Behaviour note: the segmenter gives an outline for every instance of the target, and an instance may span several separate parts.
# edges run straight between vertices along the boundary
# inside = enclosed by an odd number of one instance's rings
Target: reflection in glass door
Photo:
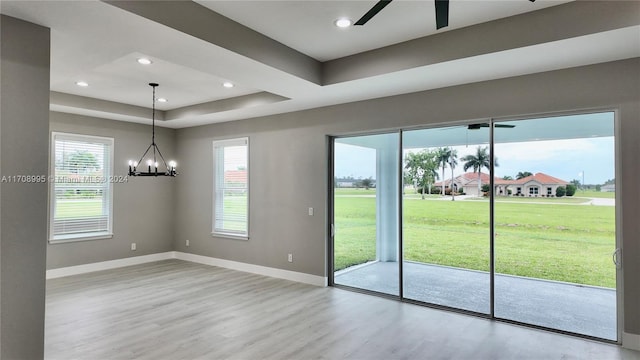
[[[481,124],[409,131],[403,132],[404,184],[403,207],[403,275],[404,297],[408,299],[486,314],[490,313],[489,202],[487,195],[490,175],[489,122]]]
[[[495,185],[495,317],[611,340],[617,340],[616,309],[616,266],[612,261],[612,255],[616,249],[615,212],[615,195],[614,112],[501,122],[497,122],[494,134],[496,156],[500,159],[500,166],[495,168],[496,178]]]
[[[334,284],[399,296],[399,193],[400,183],[398,174],[399,168],[399,133],[386,134],[335,138],[333,146],[333,191],[334,195],[333,204],[334,231],[333,252]]]

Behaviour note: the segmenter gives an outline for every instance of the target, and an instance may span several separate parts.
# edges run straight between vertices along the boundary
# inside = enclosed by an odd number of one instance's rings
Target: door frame
[[[489,152],[491,165],[489,171],[491,189],[495,189],[494,180],[495,167],[494,162],[494,124],[500,122],[525,120],[572,115],[582,115],[596,113],[612,112],[614,116],[613,124],[614,128],[614,151],[615,181],[616,189],[620,189],[621,174],[621,144],[620,140],[621,132],[619,109],[607,107],[592,108],[568,111],[544,112],[520,116],[507,116],[433,124],[421,126],[412,126],[378,131],[351,133],[339,135],[327,135],[328,172],[327,191],[327,261],[328,285],[343,288],[353,291],[391,298],[404,302],[416,304],[427,307],[446,310],[458,313],[463,313],[502,322],[516,324],[548,331],[609,343],[618,344],[622,343],[624,315],[624,289],[623,285],[624,275],[621,262],[623,258],[622,229],[622,210],[621,191],[615,191],[615,246],[618,253],[618,265],[616,265],[616,340],[610,340],[572,332],[505,319],[495,317],[495,224],[494,191],[490,192],[489,202],[490,286],[490,313],[486,314],[404,298],[403,265],[404,258],[403,247],[403,195],[403,133],[407,131],[462,126],[482,122],[489,122]],[[399,133],[399,166],[398,170],[399,182],[399,208],[398,215],[399,227],[398,236],[399,296],[393,295],[336,284],[334,277],[334,243],[335,237],[334,220],[334,198],[335,194],[334,173],[335,139],[349,137],[396,133]]]

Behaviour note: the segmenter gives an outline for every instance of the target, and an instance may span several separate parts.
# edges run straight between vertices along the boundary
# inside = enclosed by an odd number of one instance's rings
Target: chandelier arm
[[[152,145],[149,145],[145,152],[143,154],[138,162],[138,166],[142,165],[142,161],[149,151],[154,144],[150,144]]]
[[[154,153],[156,149],[159,155],[167,170],[168,171],[170,171],[169,167],[163,156],[160,151],[160,150],[157,145],[154,144]]]

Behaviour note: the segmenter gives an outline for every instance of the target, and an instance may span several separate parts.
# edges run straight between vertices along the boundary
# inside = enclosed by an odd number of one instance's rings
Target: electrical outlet
[[[288,262],[293,262],[293,254],[289,253],[291,254],[288,254]]]
[[[188,248],[190,245],[190,240],[187,239],[185,242],[185,244]]]
[[[314,209],[313,207],[309,207],[308,210],[308,214],[309,216],[313,216],[314,214]]]
[[[136,243],[131,243],[131,250],[134,251],[138,248],[137,247]]]

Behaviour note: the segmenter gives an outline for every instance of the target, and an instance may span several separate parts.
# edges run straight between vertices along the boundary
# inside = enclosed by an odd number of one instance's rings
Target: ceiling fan
[[[477,130],[483,127],[489,127],[489,123],[479,123],[475,124],[469,124],[468,126],[468,130]],[[514,128],[515,126],[516,125],[504,124],[494,124],[494,128]]]
[[[440,29],[448,26],[449,18],[449,0],[434,0],[435,4],[436,29]],[[380,0],[366,13],[357,21],[353,24],[361,26],[365,24],[372,18],[376,15],[389,4],[393,0]],[[531,2],[535,2],[535,0],[528,0]]]

